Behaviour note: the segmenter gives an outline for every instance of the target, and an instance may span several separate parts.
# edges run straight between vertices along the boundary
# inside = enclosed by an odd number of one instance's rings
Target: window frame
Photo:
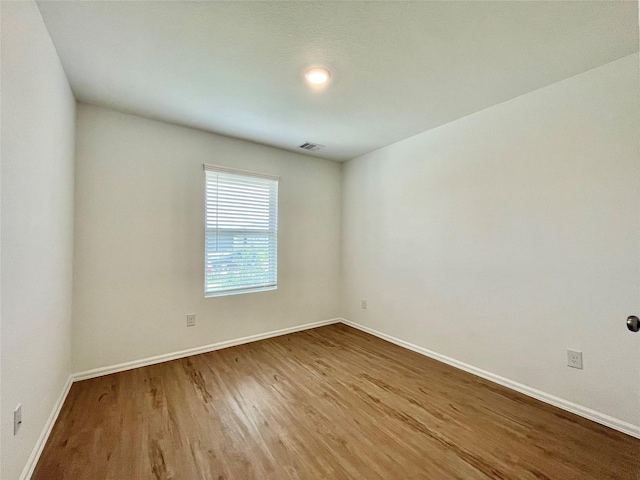
[[[204,294],[205,298],[212,298],[226,296],[270,291],[278,289],[278,235],[279,183],[280,177],[272,175],[203,163],[204,177],[204,273]],[[238,288],[228,288],[224,290],[208,291],[207,286],[208,257],[209,253],[208,246],[208,239],[211,232],[219,232],[221,228],[212,229],[208,228],[207,221],[207,215],[208,211],[207,202],[208,195],[207,176],[207,172],[226,174],[262,179],[275,182],[275,198],[269,200],[269,213],[270,225],[273,221],[273,229],[263,231],[267,235],[273,235],[273,241],[275,244],[272,255],[276,258],[270,258],[270,265],[273,265],[275,271],[273,283],[249,285]],[[252,235],[256,235],[259,231],[243,228],[235,230],[240,235],[244,234],[248,236]],[[227,232],[232,232],[230,228]],[[271,215],[275,216],[272,220]]]

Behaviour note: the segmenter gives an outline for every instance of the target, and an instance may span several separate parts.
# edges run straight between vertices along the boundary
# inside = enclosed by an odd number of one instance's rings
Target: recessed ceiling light
[[[306,72],[305,77],[308,82],[313,85],[322,85],[326,83],[330,79],[331,75],[327,69],[319,67],[315,67],[310,69]]]

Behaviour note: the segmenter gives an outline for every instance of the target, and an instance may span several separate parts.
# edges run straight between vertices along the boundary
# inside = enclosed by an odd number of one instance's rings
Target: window
[[[206,188],[205,253],[205,293],[207,297],[272,290],[277,288],[277,223],[278,177],[238,171],[220,167],[205,165]]]

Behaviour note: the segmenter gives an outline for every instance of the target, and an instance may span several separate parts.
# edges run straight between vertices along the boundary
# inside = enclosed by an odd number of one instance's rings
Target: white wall
[[[76,184],[76,238],[74,281],[74,370],[80,371],[336,317],[339,313],[341,173],[340,164],[129,115],[98,107],[78,104]],[[280,176],[279,195],[279,268],[278,289],[274,291],[204,299],[203,288],[204,234],[204,181],[203,162]],[[197,327],[186,328],[187,313],[197,313]]]
[[[632,55],[347,162],[344,170],[343,215],[343,314],[350,320],[449,357],[631,423],[640,426],[640,338],[626,331],[625,318],[639,311],[638,252],[640,247],[638,113],[638,58]],[[566,367],[566,348],[584,351],[584,371]],[[359,308],[362,298],[368,299],[368,310]]]
[[[35,3],[1,1],[2,81],[1,141],[2,171],[1,186],[2,220],[1,311],[2,327],[1,350],[1,464],[0,477],[4,480],[15,480],[19,477],[71,372],[71,310],[73,243],[73,179],[75,101],[53,46]],[[17,436],[13,436],[12,411],[19,402],[23,407],[23,426]]]

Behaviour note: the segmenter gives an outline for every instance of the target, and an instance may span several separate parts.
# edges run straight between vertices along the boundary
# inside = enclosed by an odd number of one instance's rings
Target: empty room
[[[0,479],[5,480],[443,480],[640,479],[640,79],[638,1],[1,1],[0,6]]]

